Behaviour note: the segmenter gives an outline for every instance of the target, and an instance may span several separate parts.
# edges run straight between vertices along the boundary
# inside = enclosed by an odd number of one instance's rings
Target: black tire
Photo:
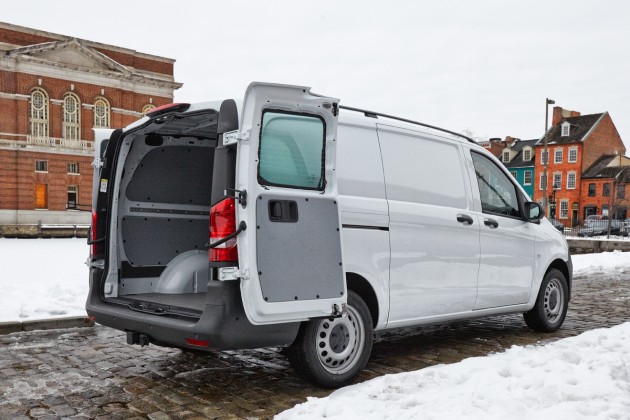
[[[545,276],[541,284],[535,305],[532,309],[523,315],[526,323],[531,329],[541,332],[552,332],[558,330],[563,323],[565,319],[568,307],[568,290],[567,281],[563,273],[556,269],[550,269]]]
[[[373,343],[373,326],[371,314],[366,304],[360,296],[353,291],[349,291],[347,317],[319,319],[303,322],[295,342],[288,348],[287,355],[294,370],[305,379],[317,385],[328,388],[334,388],[343,386],[349,383],[363,370],[369,359]]]

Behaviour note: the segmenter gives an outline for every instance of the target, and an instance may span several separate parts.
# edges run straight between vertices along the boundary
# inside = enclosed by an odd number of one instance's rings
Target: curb
[[[51,319],[37,320],[20,321],[0,322],[0,335],[9,334],[19,332],[25,332],[39,330],[45,330],[66,328],[87,327],[92,327],[96,324],[86,316],[81,316],[79,317],[55,318]]]

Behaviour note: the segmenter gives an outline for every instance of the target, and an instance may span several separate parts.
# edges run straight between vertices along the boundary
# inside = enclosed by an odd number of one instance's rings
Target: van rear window
[[[296,114],[278,111],[265,111],[263,115],[259,151],[258,180],[261,185],[278,186],[314,190],[323,190],[325,185],[324,178],[325,142],[325,122],[319,117],[310,115]]]

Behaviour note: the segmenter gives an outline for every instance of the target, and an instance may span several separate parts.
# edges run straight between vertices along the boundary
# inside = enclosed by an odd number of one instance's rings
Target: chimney
[[[552,123],[551,126],[555,126],[560,123],[561,120],[565,118],[574,117],[578,117],[582,114],[581,113],[576,111],[566,110],[561,107],[557,106],[556,105],[553,109]]]
[[[505,148],[501,138],[490,138],[483,146],[483,147],[495,156],[500,157],[503,150]]]
[[[508,136],[506,136],[505,141],[506,146],[511,147],[520,139],[514,137]]]

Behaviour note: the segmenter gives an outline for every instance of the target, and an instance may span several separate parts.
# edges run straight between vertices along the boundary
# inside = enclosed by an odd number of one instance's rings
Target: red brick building
[[[584,210],[584,217],[591,215],[599,215],[610,216],[615,219],[625,219],[629,216],[628,212],[628,208],[630,197],[627,186],[630,181],[630,158],[618,155],[602,155],[582,174],[582,207]]]
[[[0,224],[55,223],[89,223],[90,214],[67,209],[67,203],[91,204],[93,138],[93,128],[117,128],[126,126],[154,107],[172,102],[174,91],[182,85],[174,81],[173,70],[175,60],[142,53],[132,50],[0,22]]]
[[[587,212],[585,207],[587,194],[583,189],[582,174],[603,155],[625,155],[626,149],[608,112],[581,116],[579,112],[564,110],[560,107],[554,107],[553,112],[552,127],[546,132],[549,157],[547,169],[547,179],[544,178],[544,150],[542,138],[536,146],[536,161],[535,172],[537,180],[534,190],[534,200],[542,204],[544,184],[547,184],[548,201],[549,205],[546,214],[554,217],[568,226],[574,226],[582,223]]]

